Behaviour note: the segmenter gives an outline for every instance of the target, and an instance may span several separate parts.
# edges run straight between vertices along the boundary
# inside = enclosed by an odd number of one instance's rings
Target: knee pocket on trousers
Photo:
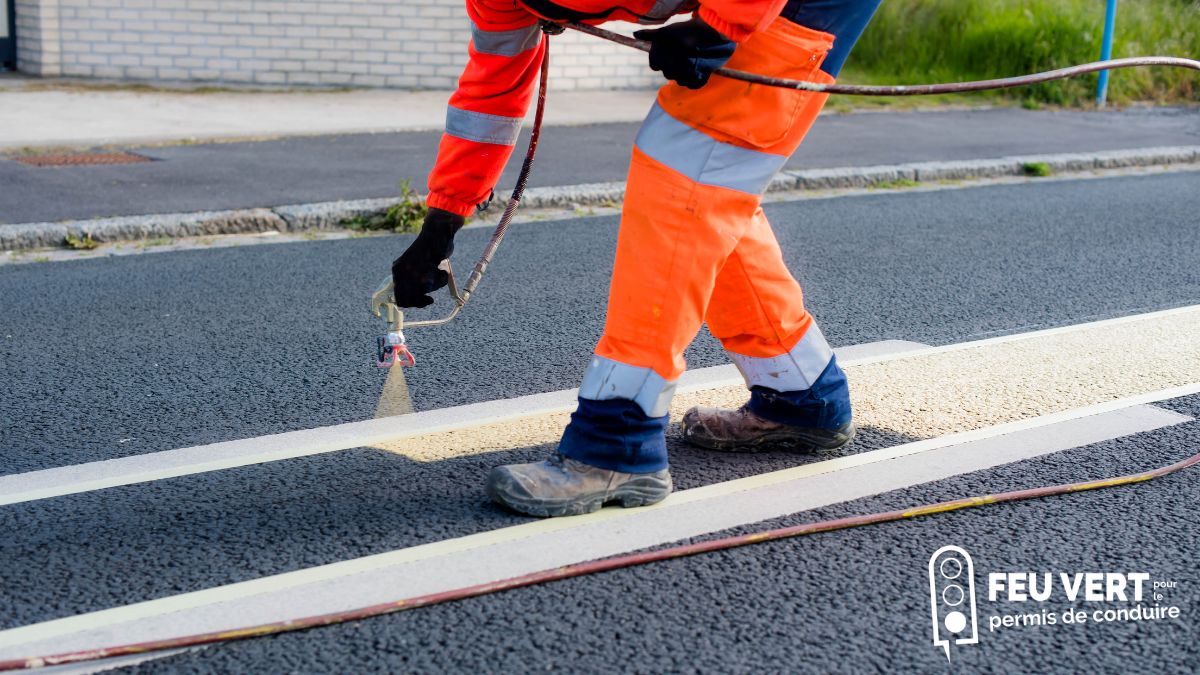
[[[757,150],[767,150],[786,143],[797,126],[816,114],[827,95],[793,89],[754,84],[713,75],[709,83],[699,90],[692,90],[673,84],[664,87],[659,96],[659,103],[671,116],[694,127],[707,131],[715,138]],[[833,79],[819,69],[833,43],[833,35],[804,27],[779,17],[765,30],[754,34],[736,50],[727,67],[773,77],[831,83]],[[784,151],[775,154],[790,154],[789,149]]]

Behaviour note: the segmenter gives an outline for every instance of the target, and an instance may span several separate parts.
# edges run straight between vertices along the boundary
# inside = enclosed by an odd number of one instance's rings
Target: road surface
[[[959,545],[973,555],[980,643],[953,646],[951,668],[970,672],[1195,671],[1200,668],[1197,501],[1200,473],[1193,470],[1141,485],[943,515],[768,544],[568,581],[297,634],[206,648],[141,663],[130,672],[582,671],[693,672],[931,672],[946,668],[946,654],[931,641],[928,560],[941,546]],[[913,480],[871,474],[892,488],[829,499],[799,514],[701,532],[700,538],[1031,486],[1103,477],[1152,468],[1200,450],[1200,394],[1172,396],[1137,409],[1157,421],[1145,428],[1073,444],[1087,429],[1035,425],[1039,416],[1200,382],[1194,310],[1151,314],[1200,304],[1200,172],[1045,182],[778,203],[766,209],[811,308],[836,348],[896,340],[955,348],[944,353],[856,363],[850,371],[863,428],[860,440],[838,456],[713,455],[671,441],[673,473],[680,491],[877,452],[1006,423],[1033,424],[1027,431],[946,449],[955,462],[984,461],[987,452],[1023,451],[1053,436],[1063,449],[995,467],[947,469],[951,462],[914,457]],[[389,236],[0,267],[0,443],[4,476],[369,419],[384,377],[369,365],[377,322],[366,313],[366,295],[408,238]],[[362,447],[2,506],[0,655],[11,656],[18,627],[533,522],[485,503],[480,484],[492,464],[541,459],[553,448],[553,437],[531,423],[489,430],[476,444],[437,457]],[[419,411],[574,388],[599,334],[616,230],[614,217],[515,225],[472,304],[450,326],[408,334],[420,363],[408,378]],[[1179,619],[1105,621],[1103,611],[1137,602],[1069,602],[1060,589],[1045,603],[988,597],[991,572],[1095,572],[1138,573],[1176,585],[1140,604],[1179,607]],[[1073,609],[1102,612],[1086,624],[991,627],[994,618]],[[725,363],[715,341],[703,334],[687,355],[695,370]],[[815,495],[848,487],[835,472],[796,483]],[[467,230],[457,246],[460,267],[482,246],[488,232]],[[191,613],[165,614],[160,623],[187,629]],[[753,491],[739,497],[747,509],[770,506]],[[280,603],[308,602],[303,593],[284,594]]]

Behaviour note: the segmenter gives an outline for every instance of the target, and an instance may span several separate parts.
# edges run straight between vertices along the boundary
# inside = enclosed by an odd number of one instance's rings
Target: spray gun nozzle
[[[382,368],[388,368],[398,365],[409,367],[415,366],[415,357],[407,347],[403,333],[398,332],[390,332],[383,336],[377,338],[376,366]]]
[[[406,344],[406,340],[403,333],[404,319],[403,311],[392,302],[393,289],[390,276],[381,285],[372,296],[370,308],[374,315],[383,319],[388,323],[388,332],[383,336],[377,338],[376,367],[389,368],[396,365],[411,367],[415,365],[415,359]]]

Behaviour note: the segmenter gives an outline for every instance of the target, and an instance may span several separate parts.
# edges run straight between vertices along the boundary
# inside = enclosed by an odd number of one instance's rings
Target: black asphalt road
[[[584,579],[305,634],[217,647],[145,665],[156,672],[322,672],[467,670],[925,672],[945,669],[944,655],[930,643],[925,564],[934,549],[956,543],[974,554],[978,580],[991,571],[1144,571],[1182,584],[1168,599],[1185,611],[1179,622],[1008,629],[954,651],[954,670],[993,672],[1102,671],[1193,672],[1200,666],[1196,553],[1200,547],[1194,512],[1200,480],[1190,473],[1135,487],[828,535]],[[11,473],[370,417],[383,379],[368,363],[376,324],[366,313],[366,293],[407,239],[382,237],[0,267],[0,376],[8,389],[0,400],[0,471]],[[1044,183],[796,202],[768,207],[784,248],[832,344],[841,345],[893,338],[942,344],[1200,302],[1200,173]],[[356,557],[523,521],[483,503],[479,482],[492,464],[541,458],[544,446],[424,465],[363,449],[0,508],[0,628]],[[615,236],[614,218],[516,225],[473,303],[453,325],[409,334],[421,362],[408,378],[420,409],[574,387],[598,334]],[[1189,424],[801,515],[806,520],[1157,466],[1200,449],[1200,424]],[[712,455],[673,444],[673,473],[682,489],[808,461],[788,455]],[[714,342],[704,336],[688,356],[693,367],[723,362]],[[868,428],[854,451],[905,442]],[[481,246],[488,233],[469,229],[458,250],[464,260]],[[1000,601],[981,603],[980,617],[1026,609]],[[1200,396],[1171,403],[1181,412],[1200,415]]]
[[[147,164],[72,168],[36,168],[0,158],[0,223],[22,223],[112,216],[199,211],[395,196],[399,180],[408,178],[421,192],[434,159],[439,134],[428,132],[300,138],[264,142],[188,145],[143,149],[138,151],[159,161]],[[1018,109],[909,113],[866,113],[822,116],[802,148],[789,162],[789,168],[823,168],[998,157],[1023,154],[1077,152],[1200,143],[1200,108],[1087,112],[1030,111]],[[637,124],[609,124],[549,129],[543,137],[530,185],[545,186],[623,180]],[[513,160],[501,186],[511,186],[520,163]]]

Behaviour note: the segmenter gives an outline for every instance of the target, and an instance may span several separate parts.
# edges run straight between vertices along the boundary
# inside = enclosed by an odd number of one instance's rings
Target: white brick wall
[[[17,42],[17,62],[20,69],[31,74],[43,76],[55,76],[61,74],[61,49],[58,35],[61,26],[58,0],[17,0],[15,4],[15,15]]]
[[[17,0],[19,69],[33,74],[157,81],[195,81],[232,84],[358,86],[404,88],[452,88],[465,62],[469,31],[463,0],[368,0],[321,2],[270,0]],[[648,70],[644,54],[569,31],[552,40],[551,86],[557,89],[647,88],[657,84],[659,75]]]

